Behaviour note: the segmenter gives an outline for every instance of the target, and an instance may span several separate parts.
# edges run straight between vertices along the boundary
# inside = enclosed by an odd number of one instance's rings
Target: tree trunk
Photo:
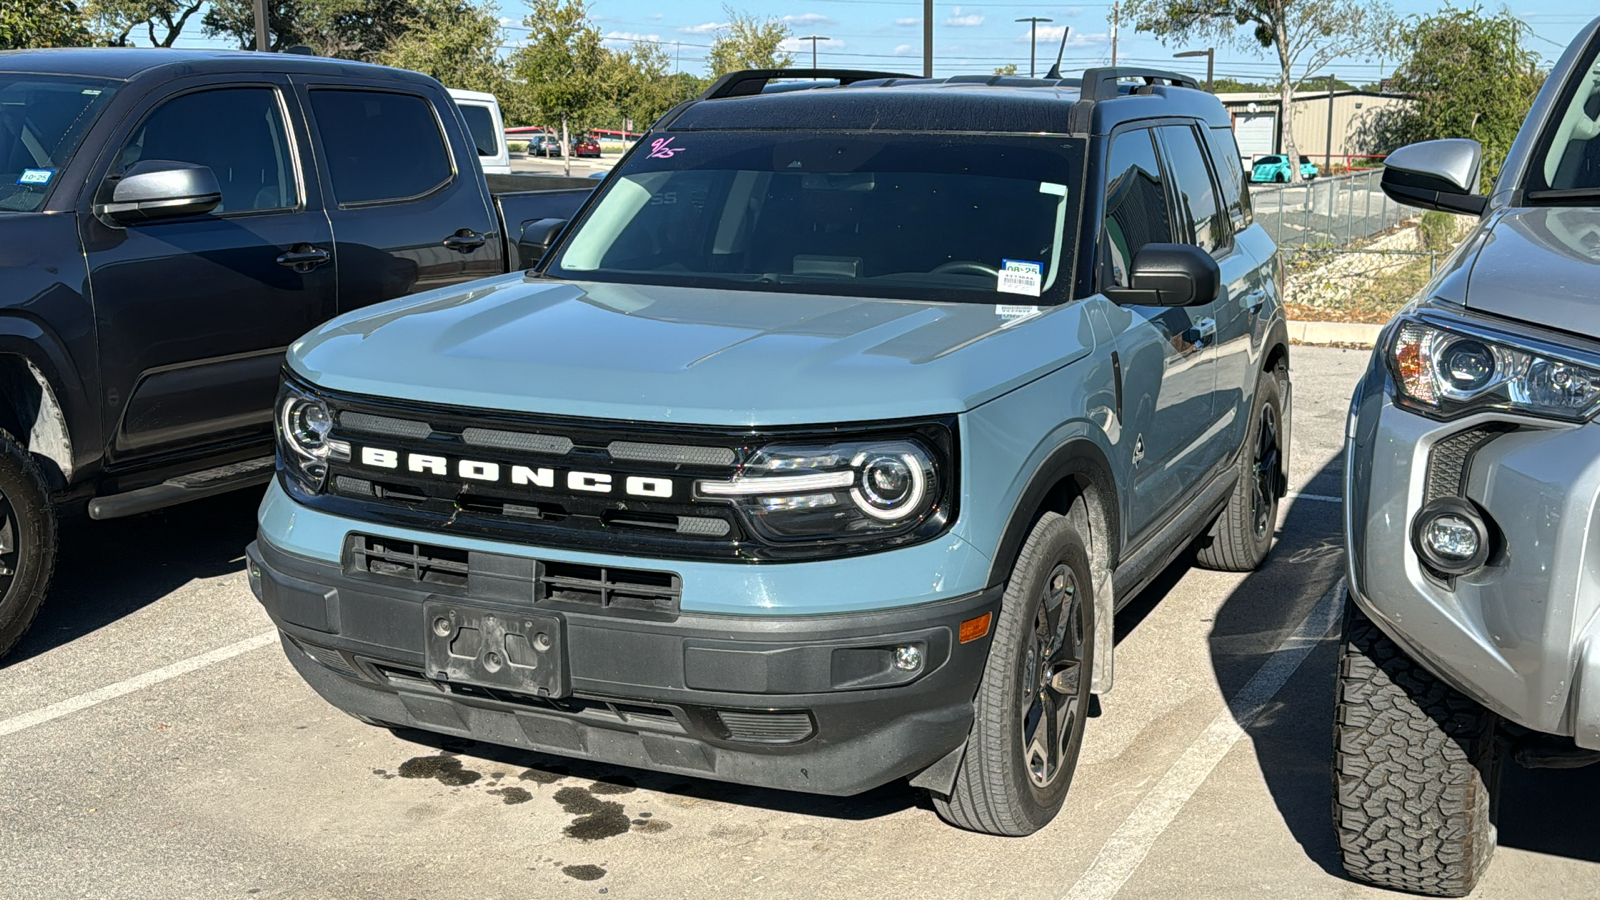
[[[1282,149],[1288,161],[1289,179],[1292,184],[1302,182],[1298,148],[1294,139],[1293,76],[1288,49],[1286,45],[1286,31],[1281,14],[1276,29],[1276,43],[1280,64],[1280,127]]]
[[[565,114],[562,117],[562,143],[561,147],[564,164],[564,170],[567,177],[571,177],[571,146],[568,131],[568,120]]]

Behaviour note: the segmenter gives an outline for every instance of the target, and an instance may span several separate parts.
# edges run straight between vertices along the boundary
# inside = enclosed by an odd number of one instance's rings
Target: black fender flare
[[[91,401],[89,391],[79,375],[79,368],[59,339],[30,317],[13,313],[0,314],[0,356],[17,357],[24,361],[39,381],[46,395],[38,399],[42,410],[52,410],[59,414],[65,440],[64,445],[44,452],[53,461],[63,482],[53,486],[60,490],[72,481],[74,475],[98,457],[100,424],[94,414],[98,406]],[[57,473],[50,473],[54,481]]]

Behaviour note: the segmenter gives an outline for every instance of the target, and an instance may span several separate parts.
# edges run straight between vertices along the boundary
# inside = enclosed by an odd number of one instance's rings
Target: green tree
[[[1395,70],[1391,83],[1392,90],[1412,96],[1412,103],[1382,108],[1370,123],[1369,142],[1384,151],[1417,141],[1454,137],[1475,139],[1484,147],[1483,190],[1490,190],[1545,77],[1537,69],[1538,59],[1520,40],[1530,29],[1506,10],[1487,16],[1480,6],[1465,10],[1447,6],[1430,15],[1410,17],[1399,29],[1397,45],[1408,48],[1408,55]]]
[[[434,2],[427,0],[267,0],[269,50],[278,51],[299,44],[311,48],[317,55],[374,62],[388,47],[420,23],[440,24],[450,18],[469,15],[473,7],[469,0]],[[255,26],[252,0],[211,0],[202,22],[206,35],[234,38],[243,50],[255,47]]]
[[[1014,76],[1018,74],[1018,67],[1016,63],[1009,63],[1003,66],[994,68],[994,74],[998,76]]]
[[[1394,17],[1384,0],[1172,0],[1128,0],[1123,8],[1137,30],[1151,33],[1164,42],[1186,45],[1206,39],[1260,51],[1272,50],[1277,55],[1279,100],[1287,118],[1292,115],[1296,79],[1306,80],[1337,59],[1364,56],[1386,44],[1394,28]],[[1284,152],[1294,159],[1299,155],[1289,122],[1281,130]],[[1301,177],[1297,166],[1290,166],[1291,178],[1298,182]]]
[[[376,55],[376,62],[416,71],[432,76],[448,87],[491,92],[509,99],[507,67],[499,52],[502,36],[497,9],[489,2],[460,9],[450,0],[426,0],[416,12],[407,30]]]
[[[72,0],[8,0],[0,6],[0,50],[66,46],[82,46],[93,42],[86,17]]]
[[[629,50],[611,53],[611,68],[607,88],[613,99],[611,104],[617,117],[634,130],[642,131],[673,106],[687,98],[680,96],[682,84],[669,74],[671,60],[659,43],[636,43]]]
[[[563,147],[570,146],[570,131],[587,131],[605,110],[608,99],[604,79],[611,66],[598,29],[590,22],[584,0],[526,0],[529,11],[523,22],[529,30],[526,44],[513,52],[510,61],[513,76],[522,86],[521,93],[531,113],[547,124],[560,123]],[[567,172],[570,176],[570,156],[564,156]]]
[[[101,41],[111,46],[135,46],[139,37],[146,37],[151,47],[172,47],[187,24],[200,10],[206,0],[90,0],[85,10],[95,30],[99,33]],[[143,31],[142,35],[135,36],[135,31]]]
[[[743,69],[765,69],[786,68],[792,63],[793,55],[782,50],[782,45],[791,35],[790,28],[779,19],[772,17],[759,19],[750,14],[723,7],[730,21],[719,30],[707,57],[712,78]]]

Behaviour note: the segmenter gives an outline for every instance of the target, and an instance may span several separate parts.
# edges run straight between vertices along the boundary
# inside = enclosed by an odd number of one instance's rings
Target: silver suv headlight
[[[327,483],[328,461],[349,461],[351,449],[349,443],[328,437],[334,424],[332,414],[323,400],[291,382],[285,381],[281,387],[275,410],[275,424],[278,468],[297,486],[310,493],[319,493]]]
[[[1600,360],[1581,361],[1584,356],[1526,336],[1436,313],[1406,316],[1394,324],[1386,354],[1403,404],[1434,418],[1452,418],[1490,408],[1573,421],[1589,421],[1600,407]]]

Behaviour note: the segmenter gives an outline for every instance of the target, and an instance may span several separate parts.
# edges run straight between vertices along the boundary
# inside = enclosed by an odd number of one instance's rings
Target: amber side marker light
[[[964,644],[982,638],[988,634],[992,619],[992,613],[986,613],[980,616],[970,619],[960,624],[958,634],[960,643]]]

